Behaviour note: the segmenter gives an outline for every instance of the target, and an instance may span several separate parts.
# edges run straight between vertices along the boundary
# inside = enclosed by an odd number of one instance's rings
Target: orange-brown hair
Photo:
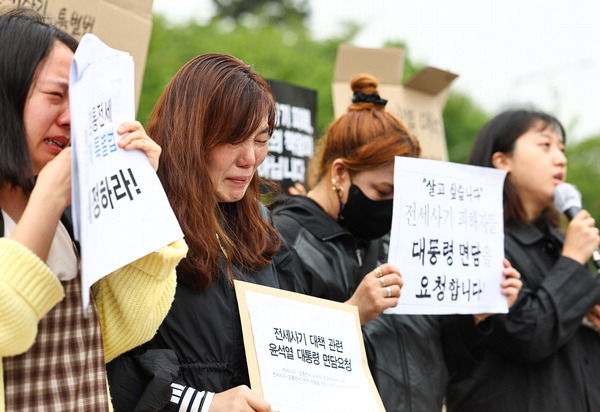
[[[267,115],[269,134],[273,132],[275,117],[275,102],[268,85],[256,72],[235,57],[221,54],[206,54],[194,58],[180,69],[170,82],[154,108],[147,127],[148,134],[162,147],[161,163],[158,173],[174,211],[182,227],[189,250],[187,257],[180,263],[177,270],[179,279],[199,290],[205,288],[215,281],[222,269],[220,259],[224,259],[228,278],[232,278],[231,266],[235,265],[246,271],[254,271],[268,263],[280,247],[279,236],[264,217],[259,200],[259,179],[256,173],[241,201],[219,204],[208,173],[208,158],[217,145],[241,143],[253,134]]]
[[[393,161],[395,156],[419,157],[421,150],[418,140],[410,133],[402,121],[390,113],[386,111],[384,105],[371,102],[355,102],[348,107],[348,111],[333,122],[329,127],[324,137],[320,140],[314,162],[311,166],[311,187],[325,177],[333,161],[338,158],[342,159],[348,168],[351,174],[364,170],[377,168]],[[351,81],[351,88],[354,93],[362,93],[366,95],[378,94],[377,88],[378,82],[374,77],[368,74],[358,74]]]

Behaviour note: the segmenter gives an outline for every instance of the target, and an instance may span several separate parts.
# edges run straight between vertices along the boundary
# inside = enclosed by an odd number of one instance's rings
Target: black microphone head
[[[582,209],[582,198],[581,194],[574,185],[567,183],[562,183],[557,186],[554,191],[554,203],[557,210],[565,214],[570,220]]]

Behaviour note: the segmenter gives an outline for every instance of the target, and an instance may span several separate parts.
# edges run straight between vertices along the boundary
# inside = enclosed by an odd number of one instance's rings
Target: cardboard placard
[[[404,50],[396,48],[363,48],[347,45],[340,45],[337,54],[332,90],[333,92],[334,114],[336,118],[345,113],[352,99],[352,91],[350,87],[350,80],[359,73],[367,73],[376,77],[379,82],[378,90],[381,97],[388,100],[386,110],[399,117],[419,140],[422,150],[421,157],[437,160],[448,160],[448,156],[442,114],[448,96],[450,84],[458,75],[431,67],[426,67],[404,84],[401,84],[404,66]]]
[[[151,16],[153,0],[0,0],[0,10],[18,7],[30,8],[47,17],[50,23],[60,28],[80,40],[85,33],[92,33],[96,35],[105,43],[112,48],[125,51],[132,55],[135,63],[135,103],[137,108],[140,96],[143,77],[152,27],[152,21]]]
[[[273,410],[289,412],[311,411],[316,412],[329,412],[354,410],[385,411],[369,370],[357,308],[350,305],[236,280],[234,282],[239,308],[250,380],[252,389],[260,394],[270,403]]]

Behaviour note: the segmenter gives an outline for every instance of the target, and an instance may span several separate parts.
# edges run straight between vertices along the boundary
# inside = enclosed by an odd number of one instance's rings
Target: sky
[[[593,0],[396,0],[310,0],[312,14],[308,24],[313,36],[318,39],[328,38],[342,32],[344,23],[350,20],[361,24],[363,29],[351,44],[363,47],[383,47],[386,40],[403,41],[408,47],[408,53],[411,60],[458,74],[459,78],[452,83],[452,89],[466,93],[491,115],[509,107],[526,105],[550,112],[558,117],[568,130],[569,139],[580,140],[600,132],[600,2]],[[212,0],[154,0],[154,9],[174,20],[188,20],[192,15],[201,23],[213,14]]]

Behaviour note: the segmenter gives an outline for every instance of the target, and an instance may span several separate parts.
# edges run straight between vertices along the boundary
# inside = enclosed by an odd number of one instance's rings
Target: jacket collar
[[[524,245],[532,245],[549,236],[548,233],[553,238],[562,242],[564,238],[564,234],[554,226],[548,223],[544,223],[542,226],[548,232],[546,232],[536,225],[523,223],[513,227],[507,228],[507,231],[511,233],[516,239],[520,243]]]
[[[352,236],[350,232],[327,214],[321,207],[321,206],[312,199],[306,196],[292,195],[282,195],[273,203],[272,208],[274,214],[278,214],[292,218],[318,238],[325,241],[335,237],[345,235]]]

